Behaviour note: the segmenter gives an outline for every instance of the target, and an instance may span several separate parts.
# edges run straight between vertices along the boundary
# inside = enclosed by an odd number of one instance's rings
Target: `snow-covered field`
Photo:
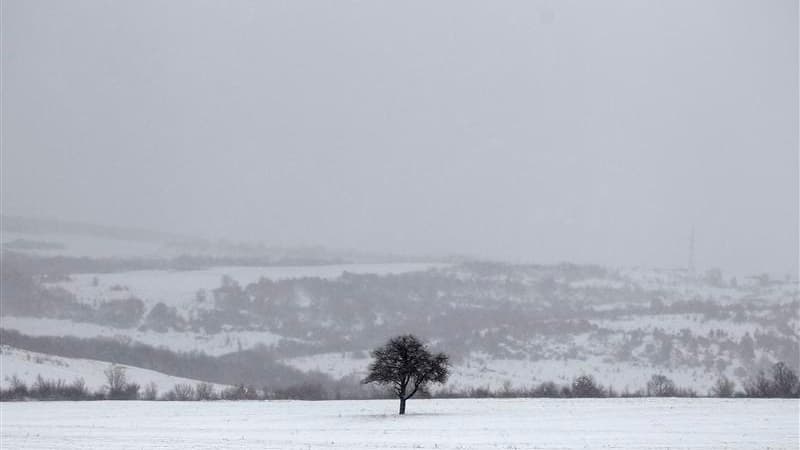
[[[1,404],[0,446],[11,449],[139,449],[143,448],[206,449],[232,448],[239,449],[475,449],[595,448],[798,449],[798,400],[710,399],[497,399],[467,400],[410,400],[406,416],[396,416],[397,402],[387,400],[306,402],[292,401],[244,402],[31,402]]]
[[[39,375],[48,380],[54,380],[61,379],[69,384],[79,377],[84,380],[87,388],[93,391],[100,389],[106,384],[106,378],[104,373],[110,366],[109,362],[95,360],[61,357],[13,348],[3,344],[0,348],[0,386],[5,388],[9,387],[11,377],[15,376],[25,382],[28,387],[32,386]],[[128,381],[137,383],[144,388],[153,382],[161,393],[171,390],[175,385],[180,383],[195,386],[199,381],[169,375],[155,371],[131,366],[119,365],[125,368],[126,376]],[[214,384],[216,390],[227,386]]]

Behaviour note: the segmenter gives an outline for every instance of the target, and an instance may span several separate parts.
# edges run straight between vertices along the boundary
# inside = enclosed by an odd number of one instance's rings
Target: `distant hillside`
[[[293,246],[278,246],[257,242],[243,242],[232,239],[206,239],[180,234],[129,227],[109,226],[53,219],[0,215],[0,228],[3,249],[13,251],[29,253],[41,256],[65,256],[72,257],[141,259],[186,257],[216,259],[221,261],[205,261],[201,265],[266,265],[279,264],[283,265],[330,264],[353,262],[404,262],[437,261],[437,258],[327,248],[319,245]]]
[[[23,217],[19,216],[0,215],[0,227],[3,231],[30,234],[59,234],[89,236],[128,241],[164,243],[173,241],[182,242],[198,241],[198,239],[182,235],[138,228],[110,226],[101,225],[55,219]]]
[[[800,368],[800,304],[797,281],[763,276],[736,279],[713,269],[698,276],[679,269],[615,268],[581,265],[523,265],[477,262],[458,264],[370,264],[286,266],[230,266],[193,270],[165,269],[69,272],[69,262],[56,278],[43,278],[30,271],[37,266],[15,257],[3,265],[2,328],[33,336],[69,336],[162,346],[179,352],[196,351],[235,362],[250,350],[261,348],[277,361],[302,371],[320,371],[334,378],[363,375],[369,351],[392,335],[411,332],[422,336],[453,357],[454,366],[450,387],[523,387],[546,381],[565,383],[584,372],[619,390],[640,388],[654,373],[666,374],[680,384],[704,392],[723,374],[740,385],[778,360]]]

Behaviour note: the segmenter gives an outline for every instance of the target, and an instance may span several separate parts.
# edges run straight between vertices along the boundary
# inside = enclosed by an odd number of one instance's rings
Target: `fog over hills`
[[[143,384],[153,381],[164,390],[183,379],[229,385],[242,383],[287,390],[297,383],[321,383],[324,395],[369,395],[357,382],[365,373],[368,351],[392,335],[413,332],[424,337],[453,357],[453,375],[444,390],[529,388],[545,382],[569,383],[577,374],[589,374],[619,392],[640,390],[653,374],[665,374],[681,386],[704,395],[721,375],[736,381],[741,388],[760,371],[780,360],[797,369],[800,363],[798,278],[765,274],[733,275],[718,269],[691,271],[685,268],[627,267],[568,264],[516,264],[464,259],[393,259],[379,255],[340,253],[323,249],[278,249],[248,244],[226,245],[188,239],[183,247],[170,246],[176,235],[4,216],[2,282],[2,340],[3,384],[15,377],[32,382],[38,374],[55,377],[80,376],[93,383],[102,383],[104,366],[113,362],[131,367],[131,377]]]

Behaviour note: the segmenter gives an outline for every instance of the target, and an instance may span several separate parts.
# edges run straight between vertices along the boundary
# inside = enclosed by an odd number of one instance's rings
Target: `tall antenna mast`
[[[689,238],[689,250],[688,271],[689,275],[695,275],[695,233],[694,226],[692,226]]]

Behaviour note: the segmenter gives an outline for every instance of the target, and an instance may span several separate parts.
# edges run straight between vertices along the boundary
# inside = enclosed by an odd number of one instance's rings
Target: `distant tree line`
[[[131,400],[198,401],[231,400],[331,400],[393,398],[394,394],[386,390],[361,386],[357,379],[339,381],[335,383],[318,381],[302,381],[283,388],[238,384],[219,389],[213,384],[205,382],[176,384],[168,391],[161,393],[153,382],[143,387],[128,380],[124,367],[112,365],[105,371],[106,385],[95,391],[89,391],[83,379],[79,378],[70,383],[63,380],[48,380],[39,376],[30,387],[14,375],[8,381],[8,387],[0,390],[0,401],[45,400]],[[568,384],[544,382],[530,388],[514,388],[508,383],[499,389],[481,387],[456,390],[445,389],[434,392],[422,392],[421,396],[429,398],[602,398],[635,397],[707,397],[730,398],[800,398],[800,385],[797,374],[781,362],[774,364],[769,374],[762,372],[747,381],[740,390],[734,382],[725,377],[720,377],[709,391],[702,395],[692,389],[679,387],[669,378],[661,374],[654,374],[643,389],[618,391],[597,382],[593,376],[584,374],[576,377]]]

